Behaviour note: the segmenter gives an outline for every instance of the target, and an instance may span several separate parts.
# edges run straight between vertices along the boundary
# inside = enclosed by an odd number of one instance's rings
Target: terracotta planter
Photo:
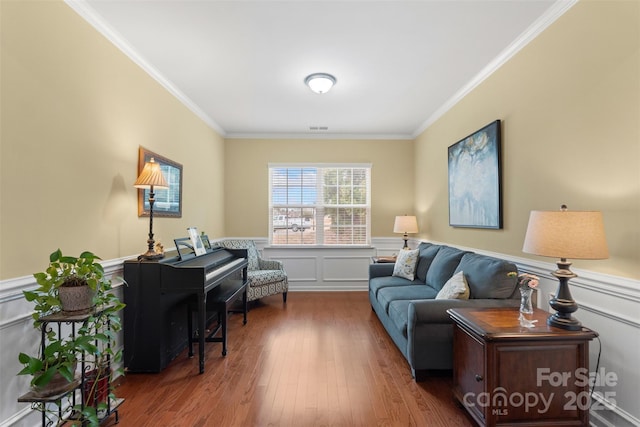
[[[75,312],[86,311],[93,307],[93,298],[96,292],[87,286],[62,286],[58,288],[58,294],[61,304],[62,310],[66,312]]]
[[[109,396],[110,372],[101,371],[100,376],[96,379],[99,372],[95,369],[86,373],[83,395],[86,406],[94,406],[97,404],[106,402]]]

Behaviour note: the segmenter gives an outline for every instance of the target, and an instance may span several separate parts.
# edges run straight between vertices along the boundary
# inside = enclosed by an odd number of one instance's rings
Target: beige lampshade
[[[415,216],[409,216],[406,215],[402,216],[396,216],[395,219],[393,233],[417,233],[418,229],[417,220]]]
[[[169,186],[163,175],[159,164],[154,161],[152,157],[149,162],[146,162],[142,171],[134,184],[134,188],[144,189],[148,189],[152,187],[156,189],[169,188]]]
[[[605,259],[609,257],[605,234],[602,213],[595,211],[577,211],[562,210],[558,211],[531,211],[523,248],[523,252],[543,256],[567,259]]]

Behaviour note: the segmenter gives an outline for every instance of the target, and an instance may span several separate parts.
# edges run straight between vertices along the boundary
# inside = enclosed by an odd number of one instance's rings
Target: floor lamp
[[[149,162],[146,162],[142,171],[134,184],[134,187],[142,190],[149,189],[149,221],[148,248],[147,252],[139,256],[139,259],[143,259],[150,260],[163,258],[165,254],[155,252],[154,248],[155,244],[153,230],[153,208],[155,200],[155,196],[154,189],[168,189],[169,187],[163,175],[159,164],[154,161],[154,158],[150,158]]]
[[[560,258],[557,262],[557,270],[551,273],[559,280],[559,284],[556,295],[550,300],[549,304],[556,312],[547,319],[548,325],[568,330],[581,330],[581,323],[570,315],[578,309],[577,303],[572,298],[568,283],[571,278],[578,277],[570,269],[571,263],[566,259],[603,259],[608,258],[608,250],[605,236],[603,220],[601,212],[591,211],[569,211],[563,204],[560,211],[531,211],[523,248],[523,252],[542,256]]]

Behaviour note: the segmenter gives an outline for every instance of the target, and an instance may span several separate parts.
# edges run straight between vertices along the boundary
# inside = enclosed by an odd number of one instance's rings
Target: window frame
[[[283,247],[333,247],[358,248],[371,246],[371,179],[372,165],[368,163],[268,163],[268,224],[269,228],[268,241],[270,246]],[[330,204],[323,201],[325,182],[324,178],[326,171],[332,169],[365,169],[365,203],[334,203]],[[274,211],[277,209],[300,209],[301,217],[304,209],[312,209],[314,216],[314,224],[324,224],[320,227],[315,226],[315,243],[293,242],[288,242],[290,237],[286,237],[287,243],[275,242]],[[316,198],[314,203],[305,203],[301,194],[300,203],[274,203],[274,173],[275,169],[300,170],[301,174],[300,189],[304,189],[303,176],[304,169],[315,169],[315,178]],[[362,228],[353,224],[339,228],[348,229],[353,241],[354,230],[364,229],[364,243],[326,243],[324,222],[325,212],[329,209],[366,209],[364,215],[366,223]],[[350,182],[350,193],[353,198],[354,190],[353,181]],[[285,227],[288,234],[290,228]]]

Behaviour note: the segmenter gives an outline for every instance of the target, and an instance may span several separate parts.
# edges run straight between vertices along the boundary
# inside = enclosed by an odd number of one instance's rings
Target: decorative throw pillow
[[[460,271],[449,279],[438,293],[436,296],[436,299],[469,299],[470,292],[469,287],[464,276],[463,271]]]
[[[414,280],[416,266],[418,258],[419,250],[415,249],[416,250],[401,250],[398,255],[395,263],[394,270],[392,275],[410,280]]]

